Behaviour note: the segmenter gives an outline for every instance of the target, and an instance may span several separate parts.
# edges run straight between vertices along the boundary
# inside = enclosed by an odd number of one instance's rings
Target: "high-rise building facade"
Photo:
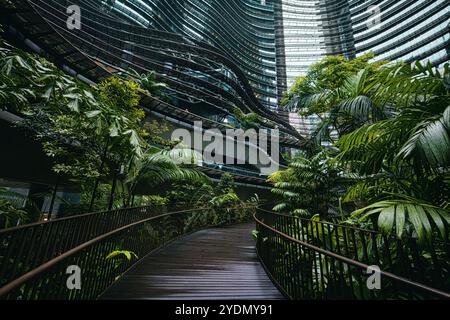
[[[430,61],[433,66],[438,66],[449,60],[450,54],[450,0],[236,0],[232,1],[214,0],[61,0],[55,1],[19,0],[30,5],[63,37],[69,41],[74,48],[103,66],[113,70],[133,68],[139,71],[155,70],[159,80],[167,82],[173,95],[178,99],[174,104],[195,114],[216,121],[230,120],[236,107],[246,113],[254,112],[275,122],[287,132],[292,132],[292,128],[287,121],[282,121],[269,109],[276,109],[277,102],[297,77],[305,73],[308,67],[322,58],[331,55],[342,55],[350,59],[373,50],[377,59],[402,60],[409,62],[415,60]],[[83,28],[78,31],[65,28],[66,7],[76,5],[81,7]],[[51,39],[40,39],[52,49]],[[80,67],[73,61],[72,70]]]
[[[305,137],[317,126],[318,118],[303,119],[297,115],[286,115],[272,110],[277,108],[277,101],[299,75],[304,74],[309,66],[324,57],[332,55],[342,55],[350,59],[373,50],[379,59],[412,61],[416,59],[439,66],[450,59],[449,34],[450,0],[201,0],[16,0],[0,2],[0,18],[8,36],[21,45],[50,58],[68,73],[91,84],[113,75],[119,75],[134,70],[141,74],[154,72],[157,81],[165,82],[168,86],[166,100],[148,98],[142,102],[149,114],[168,120],[175,126],[192,128],[197,121],[202,121],[205,129],[218,129],[225,132],[231,126],[240,127],[239,114],[255,113],[259,115],[259,126],[280,129],[281,147],[299,149],[305,145]],[[231,168],[240,172],[236,176],[246,183],[259,183],[257,168],[245,164]],[[81,9],[81,29],[71,28],[67,23],[70,13],[67,9],[75,5]]]
[[[450,0],[444,0],[364,0],[349,0],[357,56],[369,51],[376,53],[376,60],[387,60],[392,61],[401,60],[407,62],[417,60],[430,63],[434,66],[438,66],[450,60]]]
[[[185,37],[191,43],[221,54],[233,62],[246,76],[254,94],[263,106],[270,109],[276,109],[278,101],[298,77],[305,74],[309,66],[327,56],[342,55],[350,59],[371,51],[376,54],[376,60],[403,60],[409,62],[415,60],[430,61],[435,67],[450,59],[449,42],[450,0],[235,0],[231,1],[213,0],[103,0],[94,5],[92,1],[72,1],[72,2],[117,18],[148,32],[161,31]],[[217,72],[229,77],[230,71],[217,68]],[[68,6],[70,1],[57,1]]]
[[[285,64],[279,66],[283,71],[279,77],[279,92],[286,91],[293,83],[296,77],[303,75],[307,72],[308,67],[324,57],[332,55],[341,55],[351,58],[370,52],[376,53],[375,61],[382,60],[411,62],[417,60],[424,62],[430,62],[432,66],[437,67],[450,60],[450,0],[280,0],[282,11],[278,20],[278,28],[282,29],[284,38],[277,41],[278,51],[282,53]]]
[[[280,0],[281,14],[282,18],[276,21],[279,23],[278,28],[282,28],[284,36],[277,38],[277,46],[284,48],[278,50],[284,54],[285,64],[284,68],[285,73],[279,76],[279,87],[281,87],[281,91],[286,91],[293,83],[297,77],[305,74],[309,66],[323,58],[330,55],[342,55],[350,59],[355,57],[355,51],[349,6],[347,0]]]
[[[450,26],[450,0],[248,0],[234,1],[212,0],[132,0],[124,1],[103,0],[102,4],[104,8],[131,22],[149,28],[181,34],[208,44],[228,56],[244,71],[261,103],[267,107],[274,108],[284,92],[291,86],[297,77],[305,74],[309,66],[329,55],[342,55],[349,59],[370,52],[375,52],[377,60],[403,61],[410,62],[414,60],[429,61],[434,66],[439,66],[450,59]]]
[[[244,71],[261,103],[268,107],[275,108],[277,101],[276,58],[275,45],[275,9],[273,0],[262,1],[256,0],[225,1],[221,0],[163,0],[155,1],[130,0],[126,1],[102,1],[104,9],[117,15],[131,22],[147,28],[170,32],[186,36],[201,42],[209,44],[230,58]]]

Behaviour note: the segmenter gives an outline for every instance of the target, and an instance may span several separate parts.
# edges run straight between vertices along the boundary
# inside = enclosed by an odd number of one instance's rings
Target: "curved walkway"
[[[269,279],[257,258],[255,250],[255,243],[251,236],[251,232],[254,228],[254,224],[243,224],[235,226],[220,228],[207,229],[185,237],[170,244],[144,259],[114,285],[103,294],[102,299],[138,300],[146,299],[183,300],[229,300],[284,299]]]

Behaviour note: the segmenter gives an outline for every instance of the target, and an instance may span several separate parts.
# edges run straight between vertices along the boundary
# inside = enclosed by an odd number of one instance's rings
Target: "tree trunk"
[[[108,137],[102,158],[100,167],[99,172],[99,177],[96,179],[94,187],[92,194],[89,208],[89,212],[92,212],[94,205],[97,192],[100,182],[101,177],[103,173],[105,164],[106,162],[106,158],[110,140],[110,137]]]
[[[113,180],[112,183],[112,187],[109,201],[108,210],[108,211],[112,211],[113,206],[114,202],[114,197],[115,191],[117,184],[117,177],[118,175],[117,170],[114,170]]]

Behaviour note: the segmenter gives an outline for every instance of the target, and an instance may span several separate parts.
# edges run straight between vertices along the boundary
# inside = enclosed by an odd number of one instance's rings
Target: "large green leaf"
[[[138,259],[139,259],[135,252],[122,250],[118,250],[110,253],[106,258],[106,260],[109,260],[118,257],[123,256],[129,261],[131,261],[133,258]]]
[[[390,206],[383,209],[382,209],[379,215],[378,220],[378,225],[382,231],[386,233],[391,231],[393,227],[394,223],[395,215],[395,210],[396,210],[395,206]]]
[[[431,230],[425,230],[420,217],[421,212],[418,211],[414,205],[410,204],[406,204],[406,206],[408,213],[409,220],[413,225],[418,237],[421,241],[425,238],[425,232],[427,231],[431,233]]]
[[[405,233],[408,223],[412,226],[418,237],[421,242],[429,241],[432,239],[434,230],[438,230],[443,239],[446,237],[445,222],[450,225],[450,212],[445,209],[428,204],[416,199],[408,200],[391,200],[378,202],[356,211],[351,216],[361,221],[365,221],[374,215],[378,215],[378,225],[381,231],[386,234],[396,234],[397,238],[401,238]],[[413,236],[411,233],[407,236]]]
[[[413,158],[417,161],[427,163],[429,168],[438,169],[442,167],[446,167],[450,165],[450,143],[449,129],[450,125],[449,117],[450,112],[448,107],[444,114],[438,119],[432,119],[424,121],[417,126],[408,140],[401,149],[398,155],[403,158]]]
[[[100,115],[101,113],[102,115],[102,111],[100,110],[92,110],[94,111],[89,111],[85,113],[88,118],[94,118]]]
[[[69,105],[67,105],[70,110],[75,112],[79,112],[79,102],[78,98],[77,98],[70,100],[68,104]]]
[[[406,219],[406,213],[404,205],[402,203],[398,203],[395,209],[396,211],[395,215],[396,214],[395,218],[396,218],[395,224],[396,228],[396,233],[398,238],[401,239],[403,235]],[[388,234],[390,230],[387,230]]]

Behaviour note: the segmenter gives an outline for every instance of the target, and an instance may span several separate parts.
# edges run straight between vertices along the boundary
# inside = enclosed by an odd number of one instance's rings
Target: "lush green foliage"
[[[81,204],[69,208],[69,212],[78,213],[88,210],[105,210],[114,192],[114,207],[126,206],[130,204],[137,186],[141,187],[141,194],[154,194],[156,189],[163,186],[167,187],[176,182],[197,182],[208,183],[209,179],[195,169],[193,165],[179,165],[168,153],[160,152],[150,147],[150,143],[171,146],[167,141],[157,136],[168,130],[167,126],[161,125],[157,121],[145,122],[146,114],[139,104],[142,96],[159,96],[167,86],[156,82],[155,74],[140,75],[132,71],[105,79],[96,86],[90,86],[68,75],[51,63],[41,57],[17,49],[2,41],[0,51],[0,109],[15,113],[23,119],[18,125],[28,131],[30,135],[40,142],[44,151],[53,161],[53,170],[63,179],[75,179],[81,183]],[[18,216],[24,212],[12,210],[16,207],[6,201],[2,206],[2,215],[6,224],[10,225],[11,215]],[[112,189],[112,180],[118,180],[117,185]]]
[[[145,145],[143,138],[145,132],[139,127],[145,113],[137,107],[140,99],[139,87],[136,83],[113,78],[105,80],[96,88],[90,87],[67,75],[52,64],[41,58],[4,45],[0,52],[0,63],[3,67],[0,71],[0,83],[1,89],[0,104],[1,109],[18,113],[25,119],[20,125],[30,130],[37,139],[41,141],[45,152],[55,160],[54,172],[79,178],[97,177],[102,174],[99,170],[101,157],[106,147],[111,162],[120,162],[131,155],[140,156]]]
[[[145,138],[150,145],[153,145],[172,148],[178,145],[180,141],[173,141],[162,137],[165,133],[169,132],[170,128],[166,121],[162,120],[158,120],[152,119],[154,120],[149,120],[144,123],[143,128],[149,134]]]
[[[118,250],[110,253],[106,258],[107,260],[123,256],[124,257],[129,261],[131,261],[133,258],[138,259],[139,259],[137,255],[134,252],[122,250]]]
[[[359,189],[359,198],[367,194],[364,190],[370,189],[369,203],[377,202],[361,211],[367,213],[364,218],[373,214],[378,215],[378,224],[383,231],[393,232],[394,224],[398,235],[402,235],[402,227],[409,231],[407,235],[417,234],[420,240],[431,239],[433,230],[439,229],[441,237],[445,221],[449,221],[450,214],[448,210],[449,206],[450,128],[450,92],[446,84],[450,75],[450,67],[446,64],[444,74],[418,63],[414,66],[401,64],[384,68],[366,83],[366,90],[370,90],[368,97],[374,107],[385,113],[385,119],[369,118],[361,128],[342,136],[337,145],[340,149],[339,160],[349,165],[360,174],[369,176],[365,181],[354,187],[353,194]],[[355,99],[349,99],[343,103],[352,104]],[[394,214],[397,219],[395,225],[391,219]],[[406,224],[402,223],[406,214]],[[384,209],[380,211],[372,206]]]
[[[315,151],[319,150],[323,140],[332,141],[337,149],[333,156],[332,162],[342,169],[341,174],[355,178],[354,183],[346,189],[346,195],[341,198],[341,205],[358,208],[352,215],[352,223],[374,222],[383,233],[394,234],[399,238],[418,237],[421,242],[429,241],[436,237],[448,237],[448,227],[450,223],[449,201],[450,135],[450,68],[448,64],[439,72],[429,65],[397,63],[379,66],[370,65],[343,80],[342,85],[337,87],[333,76],[328,84],[321,80],[321,87],[312,95],[301,88],[302,95],[293,98],[292,104],[313,112],[320,112],[323,120],[315,135]],[[291,205],[281,204],[275,209],[305,210],[304,198],[309,199],[316,186],[316,176],[312,175],[308,167],[300,167],[296,174],[294,169],[298,160],[294,161],[289,170],[272,177],[275,187],[274,192],[290,200]],[[330,137],[330,130],[336,130],[339,134],[339,141],[333,141]],[[326,199],[328,206],[335,205],[336,197],[341,197],[338,191],[333,200]],[[311,163],[315,156],[309,156],[300,163]],[[312,214],[320,213],[316,210]]]
[[[346,188],[353,180],[350,176],[345,176],[343,169],[337,161],[329,156],[327,152],[324,151],[310,158],[302,156],[296,156],[289,165],[289,169],[275,173],[269,178],[269,182],[274,183],[273,193],[283,198],[283,201],[274,207],[274,210],[280,212],[291,212],[296,215],[307,217],[311,217],[317,214],[324,218],[328,216],[331,210],[338,214],[339,200]]]
[[[18,205],[14,203],[16,201],[11,201],[11,198],[17,198],[19,195],[10,192],[0,187],[0,229],[5,228],[13,227],[21,223],[25,223],[29,221],[29,217],[27,216],[27,212],[24,210],[18,209]],[[21,200],[23,198],[20,196]]]
[[[185,150],[176,149],[169,151],[162,151],[155,153],[151,151],[135,163],[134,170],[131,171],[127,181],[131,186],[133,194],[143,194],[162,193],[167,186],[173,183],[182,183],[184,182],[204,184],[209,184],[210,180],[207,176],[200,172],[196,168],[195,153],[190,150]]]
[[[348,60],[341,56],[333,56],[327,57],[315,64],[309,67],[308,71],[306,76],[302,76],[298,78],[283,100],[283,105],[290,110],[300,110],[305,115],[318,114],[322,114],[329,111],[333,105],[322,99],[323,94],[337,89],[342,87],[346,79],[351,76],[357,74],[360,70],[367,69],[374,71],[386,62],[373,64],[369,62],[374,56],[374,53],[369,53],[352,60]]]
[[[106,258],[105,259],[106,261],[111,260],[115,261],[114,262],[114,268],[117,269],[124,264],[132,262],[134,260],[139,260],[138,256],[135,252],[131,251],[123,250],[115,250],[108,254]]]
[[[190,184],[179,184],[173,189],[167,192],[167,197],[171,203],[179,207],[186,208],[211,208],[211,213],[212,219],[211,224],[217,225],[235,222],[246,222],[251,220],[259,201],[258,196],[246,201],[242,201],[239,197],[236,192],[237,187],[231,175],[225,173],[216,185],[211,185],[198,183]]]
[[[140,74],[136,71],[130,68],[126,73],[124,72],[119,73],[120,79],[128,80],[137,83],[147,96],[148,95],[164,99],[168,98],[167,97],[164,90],[169,87],[164,83],[157,82],[156,72],[151,72],[147,74]]]
[[[255,113],[249,113],[247,114],[238,108],[234,108],[233,113],[233,114],[238,122],[240,127],[245,130],[253,129],[257,130],[263,127],[270,128],[274,128],[276,124],[272,121],[268,119],[264,118],[259,115]]]

